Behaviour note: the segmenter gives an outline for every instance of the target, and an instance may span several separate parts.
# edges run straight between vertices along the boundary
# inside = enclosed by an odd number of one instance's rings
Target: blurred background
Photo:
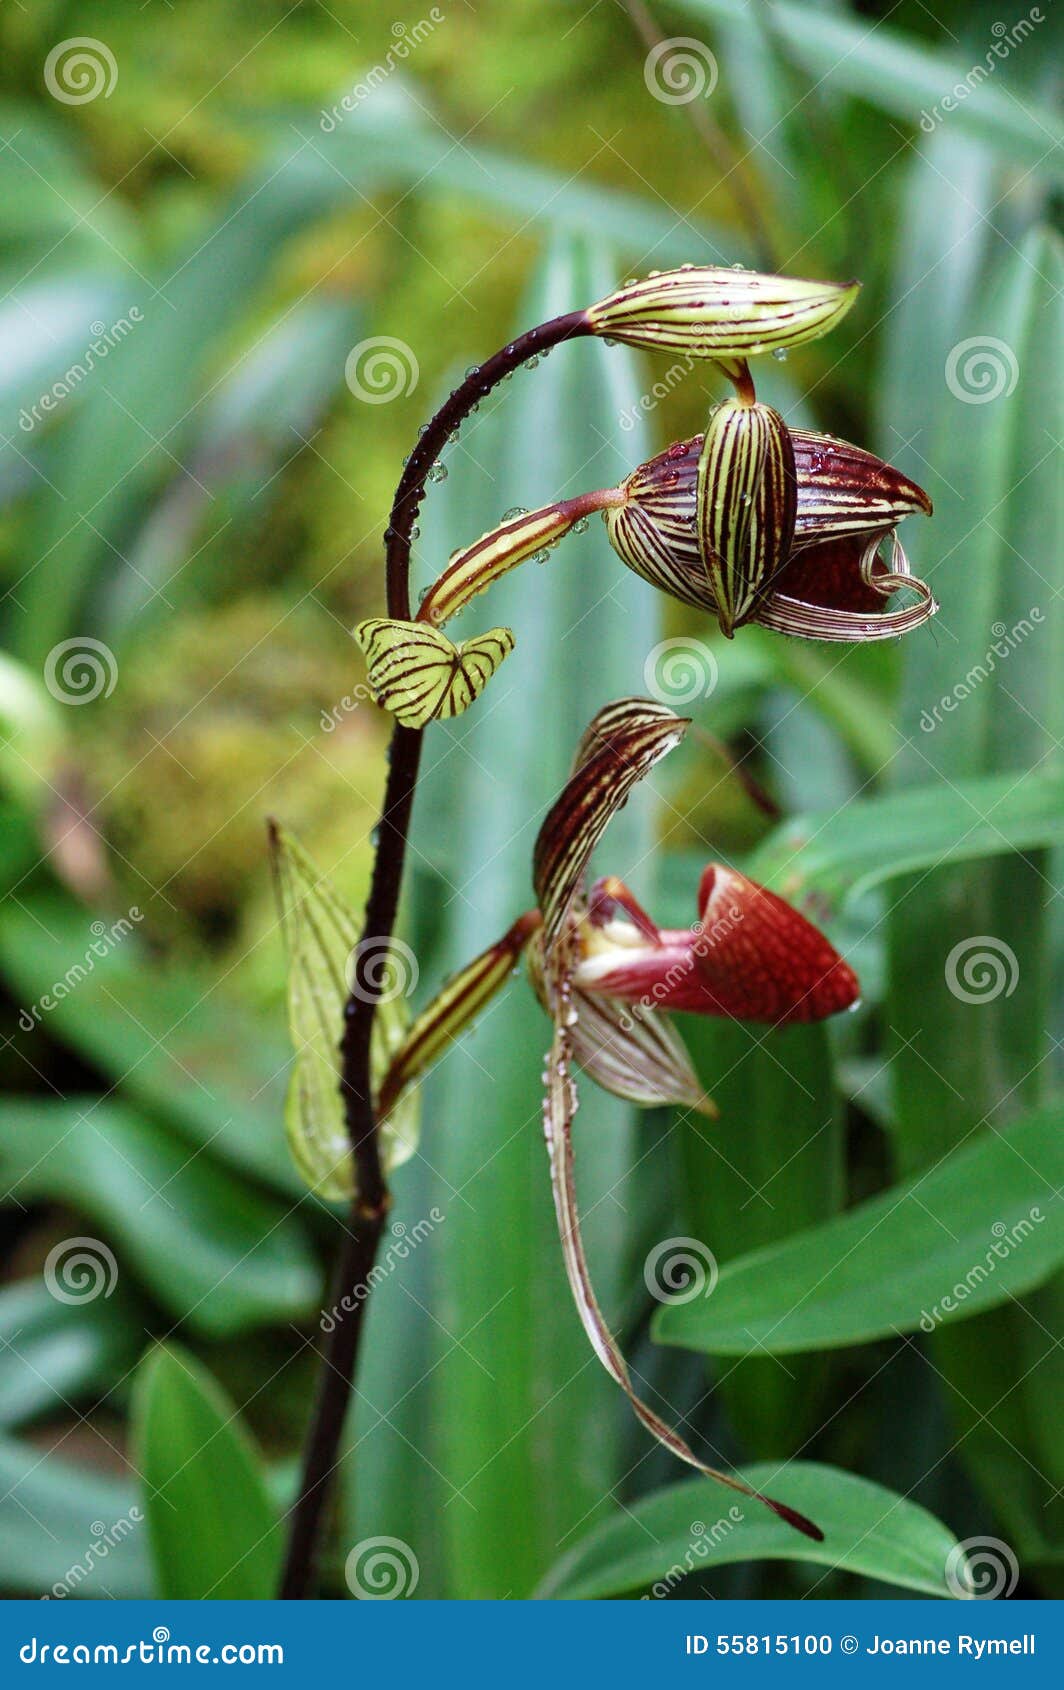
[[[268,1595],[314,1376],[314,1343],[338,1216],[302,1191],[284,1146],[284,961],[265,850],[265,816],[278,815],[360,910],[387,741],[349,628],[382,607],[381,532],[404,455],[454,376],[535,321],[603,295],[620,277],[687,261],[864,281],[858,307],[831,337],[757,371],[758,389],[790,419],[872,447],[928,487],[937,511],[902,534],[943,611],[902,645],[824,648],[749,629],[723,649],[707,619],[665,602],[621,568],[597,523],[482,601],[519,639],[487,710],[431,731],[402,931],[418,963],[415,1001],[528,905],[530,843],[583,724],[607,698],[650,690],[696,718],[765,789],[778,815],[756,802],[716,743],[694,736],[611,832],[604,854],[664,923],[689,924],[704,862],[739,862],[813,913],[860,970],[864,1004],[844,1025],[772,1033],[732,1025],[684,1028],[721,1121],[636,1113],[586,1087],[577,1126],[580,1191],[601,1299],[648,1391],[707,1449],[837,1528],[848,1553],[799,1563],[771,1523],[710,1529],[729,1501],[652,1449],[585,1348],[560,1269],[538,1113],[546,1024],[523,980],[430,1079],[420,1152],[400,1171],[325,1568],[329,1594],[359,1593],[358,1548],[397,1539],[409,1595],[630,1594],[946,1594],[952,1546],[989,1540],[993,1580],[1025,1595],[1058,1593],[1064,1548],[1059,1104],[1062,783],[1061,336],[1059,33],[1055,4],[718,0],[449,0],[404,11],[353,0],[37,4],[4,7],[0,177],[0,618],[0,995],[0,1585],[9,1596]],[[581,343],[516,376],[464,426],[425,505],[415,555],[418,585],[507,509],[610,484],[652,452],[696,432],[725,385],[709,367]],[[655,1289],[647,1253],[698,1244],[690,1296]]]

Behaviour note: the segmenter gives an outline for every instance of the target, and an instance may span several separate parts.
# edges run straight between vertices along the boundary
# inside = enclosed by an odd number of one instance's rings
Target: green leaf
[[[1064,842],[1064,769],[1043,767],[1028,773],[968,777],[944,785],[924,785],[874,798],[854,799],[842,809],[786,820],[754,854],[748,872],[795,902],[834,912],[872,888],[905,873],[1030,850],[1048,844]]]
[[[158,1596],[167,1599],[265,1600],[274,1597],[283,1543],[277,1513],[270,1499],[260,1457],[235,1408],[206,1371],[190,1356],[171,1345],[153,1350],[139,1368],[135,1386],[132,1425],[134,1465],[140,1474]]]
[[[1064,1181],[1064,1109],[1058,1105],[958,1150],[925,1173],[816,1228],[725,1264],[711,1296],[661,1308],[653,1326],[658,1340],[718,1354],[784,1353],[835,1348],[972,1317],[1045,1282],[1064,1260],[1058,1189]]]
[[[126,1599],[144,1598],[151,1594],[144,1512],[132,1483],[104,1476],[98,1468],[76,1463],[19,1440],[0,1438],[0,1587],[14,1595]]]
[[[293,1159],[309,1187],[325,1198],[351,1199],[356,1189],[340,1083],[340,1050],[353,954],[361,939],[359,925],[326,876],[321,873],[289,833],[275,825],[271,827],[271,844],[281,904],[281,920],[288,952],[288,1012],[295,1057],[286,1108],[286,1128]],[[403,996],[417,985],[418,969],[412,952],[398,941],[386,948],[367,938],[369,974],[382,993],[373,1024],[371,1062],[373,1085],[378,1088],[407,1030],[409,1015]],[[382,1125],[382,1158],[387,1172],[408,1159],[416,1147],[419,1109],[414,1091],[391,1110]]]
[[[959,134],[992,144],[1005,156],[1028,169],[1042,168],[1049,176],[1060,173],[1059,150],[1064,131],[1055,112],[994,83],[991,76],[999,61],[983,48],[991,65],[979,54],[980,79],[973,78],[971,62],[933,48],[914,36],[832,9],[802,5],[796,0],[775,0],[768,15],[773,37],[828,97],[855,96],[912,123],[946,123]],[[736,24],[749,11],[747,0],[681,0],[681,11],[706,19]],[[969,93],[944,109],[943,98],[961,84]],[[1035,25],[1025,18],[1029,34],[1037,35]]]
[[[825,1534],[822,1544],[805,1539],[764,1511],[745,1503],[723,1510],[718,1489],[700,1480],[676,1484],[651,1494],[599,1526],[556,1564],[536,1593],[540,1598],[593,1599],[621,1596],[649,1587],[654,1595],[668,1595],[687,1573],[706,1575],[727,1564],[760,1560],[784,1560],[858,1574],[926,1595],[950,1597],[944,1573],[957,1541],[949,1529],[923,1508],[885,1488],[832,1467],[807,1462],[762,1463],[741,1469],[740,1477],[755,1488],[768,1487],[816,1520]]]
[[[140,909],[135,905],[124,918],[128,929],[117,943],[117,923],[91,924],[91,911],[59,889],[34,894],[26,885],[0,908],[0,964],[19,1004],[40,1007],[39,1022],[156,1115],[174,1124],[196,1148],[210,1146],[211,1155],[295,1196],[303,1189],[290,1167],[281,1129],[287,1051],[279,1019],[276,1031],[220,982],[216,972],[188,969],[171,959],[163,969],[140,947],[136,929]]]
[[[0,1290],[0,1427],[10,1428],[43,1415],[60,1415],[91,1392],[125,1373],[137,1350],[144,1323],[143,1314],[120,1286],[107,1298],[67,1303],[53,1296],[43,1279],[26,1279]]]
[[[103,1246],[128,1262],[139,1279],[175,1317],[206,1334],[222,1336],[262,1324],[299,1319],[315,1307],[320,1289],[318,1266],[299,1221],[289,1210],[242,1183],[204,1154],[192,1156],[183,1140],[116,1101],[90,1098],[9,1100],[0,1107],[0,1178],[21,1202],[44,1196],[68,1203],[101,1229]]]
[[[686,1114],[679,1119],[677,1135],[684,1228],[709,1247],[724,1273],[735,1259],[830,1220],[842,1204],[845,1181],[844,1141],[828,1031],[822,1024],[773,1030],[707,1018],[683,1017],[682,1032],[702,1081],[720,1109],[719,1120],[706,1123]],[[819,1422],[820,1407],[831,1377],[822,1363],[796,1378],[796,1365],[786,1373],[770,1360],[753,1357],[725,1370],[718,1384],[743,1449],[753,1457],[797,1450]]]

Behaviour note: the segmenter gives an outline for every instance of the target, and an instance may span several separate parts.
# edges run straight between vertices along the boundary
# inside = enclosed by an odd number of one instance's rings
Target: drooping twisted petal
[[[544,1109],[544,1130],[550,1161],[552,1191],[567,1277],[581,1322],[600,1363],[625,1393],[640,1423],[671,1453],[706,1476],[767,1506],[778,1516],[815,1541],[822,1541],[823,1533],[802,1514],[750,1488],[736,1477],[702,1463],[683,1438],[635,1392],[626,1362],[611,1333],[596,1298],[582,1240],[575,1184],[572,1123],[579,1102],[570,1069],[572,1056],[571,1039],[562,1016],[557,1026],[548,1060]]]
[[[698,463],[696,489],[696,526],[700,558],[707,572],[721,630],[730,638],[736,626],[748,618],[760,595],[790,554],[794,540],[797,500],[795,457],[790,432],[782,416],[770,406],[730,398],[715,408],[709,418]]]
[[[737,268],[688,266],[658,273],[623,285],[585,313],[595,333],[639,347],[677,349],[695,357],[730,359],[796,346],[826,334],[852,308],[860,283],[836,284],[757,273]]]

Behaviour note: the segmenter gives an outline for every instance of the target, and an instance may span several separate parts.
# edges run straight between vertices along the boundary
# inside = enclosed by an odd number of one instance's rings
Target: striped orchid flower
[[[640,1422],[672,1453],[710,1477],[759,1500],[806,1534],[819,1538],[818,1529],[793,1510],[749,1490],[738,1478],[703,1465],[682,1438],[639,1397],[594,1293],[581,1238],[574,1182],[572,1124],[577,1105],[574,1065],[614,1095],[645,1105],[672,1104],[715,1115],[668,1013],[675,1010],[781,1025],[826,1018],[857,1003],[858,980],[822,933],[782,899],[732,868],[712,863],[703,872],[697,892],[698,918],[689,929],[658,929],[622,882],[610,876],[586,886],[589,860],[612,818],[635,786],[682,738],[689,724],[666,707],[645,699],[624,699],[600,711],[579,744],[571,776],[543,821],[532,858],[537,904],[451,981],[410,1027],[380,1087],[380,1110],[386,1119],[412,1084],[503,984],[524,949],[535,993],[553,1021],[554,1035],[546,1066],[544,1120],[555,1206],[566,1271],[579,1315],[598,1359],[626,1394]]]
[[[674,598],[714,614],[727,634],[747,621],[809,640],[864,642],[896,637],[922,625],[937,609],[927,584],[913,576],[896,531],[904,516],[932,511],[924,489],[877,456],[831,436],[789,428],[770,407],[727,400],[712,416],[705,435],[678,442],[631,472],[620,484],[512,515],[452,558],[409,623],[376,619],[360,624],[355,633],[367,656],[369,681],[380,703],[410,727],[465,708],[515,644],[511,630],[498,628],[456,647],[439,630],[493,582],[529,558],[544,561],[564,535],[600,512],[613,548],[626,566]],[[888,599],[907,588],[913,602],[890,610]]]

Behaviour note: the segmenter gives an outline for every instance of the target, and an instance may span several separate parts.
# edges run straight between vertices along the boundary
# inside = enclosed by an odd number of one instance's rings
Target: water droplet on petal
[[[787,361],[788,353],[787,348],[783,347],[777,347],[772,350],[772,355],[775,360],[782,363]]]
[[[529,513],[527,507],[514,506],[504,512],[502,520],[505,522],[513,521]]]
[[[542,548],[531,556],[531,562],[538,564],[543,564],[547,562],[550,554],[548,548]]]

